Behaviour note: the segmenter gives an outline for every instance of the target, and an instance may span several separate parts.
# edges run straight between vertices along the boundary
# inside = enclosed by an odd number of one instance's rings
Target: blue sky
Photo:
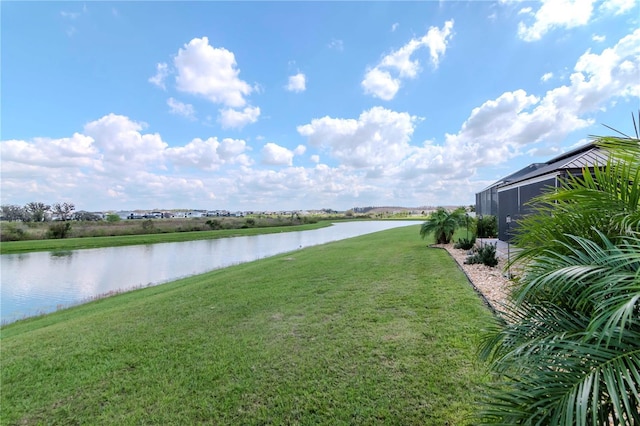
[[[357,206],[473,205],[475,193],[497,179],[531,163],[545,161],[588,140],[589,135],[611,134],[603,124],[631,133],[631,114],[640,108],[640,6],[632,0],[557,0],[538,2],[382,2],[1,2],[1,204],[73,202],[78,210],[160,209],[189,208],[243,210],[349,208]]]

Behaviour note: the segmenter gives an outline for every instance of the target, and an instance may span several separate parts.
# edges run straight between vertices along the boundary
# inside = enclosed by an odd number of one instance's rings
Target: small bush
[[[121,219],[119,215],[115,214],[108,214],[106,217],[106,221],[110,223],[119,222]]]
[[[490,267],[494,267],[498,265],[498,260],[496,254],[496,244],[487,244],[475,250],[475,254],[467,258],[464,263],[467,264],[483,264]]]
[[[478,219],[477,224],[477,237],[482,238],[491,238],[496,236],[498,232],[497,227],[497,217],[490,215],[488,215]]]
[[[141,226],[142,226],[143,231],[147,232],[148,233],[153,232],[153,231],[155,227],[153,221],[150,219],[148,219],[143,221]]]
[[[0,235],[0,241],[19,241],[25,238],[25,232],[22,228],[17,226],[13,223],[7,223],[3,224],[2,231]]]
[[[55,223],[49,226],[49,229],[47,234],[48,238],[55,239],[61,239],[66,238],[71,230],[71,222],[61,222],[59,223]]]
[[[247,227],[254,227],[256,223],[255,219],[251,218],[247,218],[245,221],[246,228]]]
[[[207,220],[206,223],[212,230],[218,230],[222,228],[220,220],[214,219],[212,220]]]
[[[457,242],[454,244],[454,248],[457,249],[469,250],[473,248],[477,239],[474,235],[471,239],[463,238],[459,238]]]

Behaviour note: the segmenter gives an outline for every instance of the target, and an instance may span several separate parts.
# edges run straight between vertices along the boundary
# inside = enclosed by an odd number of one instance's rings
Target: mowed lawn
[[[445,250],[427,248],[419,237],[419,224],[301,250],[109,298],[57,313],[8,325],[1,329],[1,424],[44,424],[179,424],[327,424],[470,425],[482,383],[488,379],[484,367],[475,360],[480,331],[494,320]]]

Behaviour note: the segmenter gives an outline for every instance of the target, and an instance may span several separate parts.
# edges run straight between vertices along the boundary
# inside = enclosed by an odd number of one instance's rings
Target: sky
[[[0,2],[0,199],[2,204],[73,202],[77,210],[100,211],[136,209],[278,210],[398,206],[408,207],[475,204],[475,194],[496,180],[532,163],[544,161],[590,141],[590,136],[614,134],[606,125],[630,135],[633,131],[631,115],[640,109],[640,3],[633,0],[553,0],[549,1],[277,2],[90,2]]]

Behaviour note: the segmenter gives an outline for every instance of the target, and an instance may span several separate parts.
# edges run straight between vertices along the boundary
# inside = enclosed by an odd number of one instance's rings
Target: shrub
[[[106,217],[106,221],[110,223],[119,222],[121,219],[119,215],[115,214],[108,214]]]
[[[22,228],[17,226],[13,223],[4,223],[2,228],[2,232],[0,234],[0,241],[17,241],[22,240],[25,236],[25,232]]]
[[[49,229],[47,234],[48,238],[57,239],[61,239],[66,238],[71,230],[71,223],[67,222],[58,222],[60,223],[55,223],[49,226]]]
[[[497,227],[497,217],[490,215],[489,215],[478,218],[477,225],[477,238],[489,238],[494,237],[498,234]]]
[[[494,267],[498,265],[498,260],[496,254],[496,248],[497,244],[487,244],[476,249],[474,255],[470,256],[465,260],[464,264],[483,264],[490,267]]]
[[[477,239],[474,235],[471,239],[463,238],[459,238],[457,242],[454,244],[454,248],[457,249],[469,250],[473,248]]]
[[[143,231],[148,232],[146,233],[151,232],[153,231],[155,226],[154,225],[153,221],[150,219],[148,219],[142,222],[142,227]]]

